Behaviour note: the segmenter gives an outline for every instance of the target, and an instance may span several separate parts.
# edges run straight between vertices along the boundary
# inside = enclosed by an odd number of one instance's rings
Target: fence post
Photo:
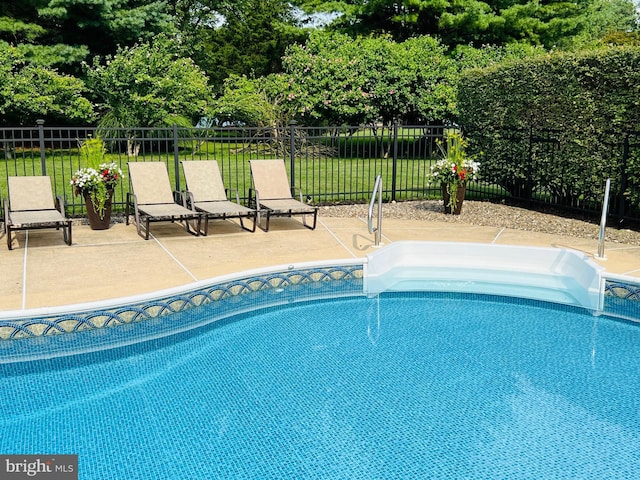
[[[38,127],[39,143],[40,154],[42,175],[45,176],[47,175],[46,170],[45,141],[44,136],[44,125],[45,121],[42,119],[37,119],[36,122]]]
[[[174,156],[175,180],[175,191],[180,192],[180,176],[179,159],[178,136],[178,128],[177,124],[173,124],[173,134]]]
[[[621,165],[620,178],[620,184],[618,192],[618,196],[617,200],[618,206],[618,215],[621,220],[624,217],[626,208],[625,207],[625,192],[627,188],[627,163],[629,156],[629,134],[624,135],[623,148],[623,152]]]
[[[391,199],[391,201],[396,201],[397,177],[398,146],[398,123],[397,119],[394,119],[393,124],[393,148],[392,171]]]
[[[534,138],[533,137],[533,127],[531,124],[529,127],[528,150],[527,169],[525,185],[525,195],[526,203],[527,207],[530,207],[532,203],[533,179],[533,145]]]
[[[295,186],[295,128],[297,124],[296,120],[291,120],[289,123],[290,147],[290,186],[292,193]]]

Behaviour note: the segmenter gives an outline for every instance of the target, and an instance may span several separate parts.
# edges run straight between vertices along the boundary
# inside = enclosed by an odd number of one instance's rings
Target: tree
[[[463,72],[468,69],[475,68],[483,68],[502,63],[526,58],[530,58],[548,53],[545,49],[539,46],[534,46],[522,43],[512,43],[505,46],[486,45],[480,48],[464,45],[457,46],[454,50],[449,53],[449,57],[454,61],[459,72]]]
[[[191,125],[206,112],[210,98],[206,75],[197,67],[191,59],[180,56],[180,46],[162,34],[151,43],[144,43],[118,49],[117,55],[107,57],[105,63],[96,58],[91,67],[87,67],[87,83],[97,96],[100,102],[101,116],[100,125],[104,127],[150,127],[178,123],[182,125]]]
[[[26,0],[19,2],[3,2],[0,6],[0,48],[15,47],[21,52],[24,61],[42,66],[57,66],[65,68],[74,63],[79,64],[88,54],[88,49],[84,46],[79,45],[73,46],[63,44],[53,37],[49,28],[38,15],[38,9],[46,4],[46,0]]]
[[[369,124],[380,121],[388,123],[396,119],[408,121],[423,120],[433,120],[451,117],[455,106],[453,85],[455,70],[453,63],[445,57],[445,49],[434,39],[426,36],[398,43],[388,38],[351,38],[344,35],[316,33],[312,34],[304,46],[292,45],[283,60],[285,73],[289,77],[287,101],[296,107],[298,118],[303,122],[325,121],[331,124]]]
[[[378,112],[373,109],[369,96],[374,79],[370,75],[375,75],[375,65],[369,65],[370,69],[363,68],[370,58],[364,46],[364,39],[353,40],[345,35],[325,35],[320,32],[313,33],[304,46],[293,45],[288,49],[283,61],[285,73],[289,76],[288,101],[297,112],[298,118],[306,124],[323,121],[333,125],[369,123],[377,118]],[[379,41],[381,48],[384,41]],[[380,51],[380,58],[385,55]]]
[[[332,24],[335,29],[353,34],[389,34],[397,41],[424,34],[438,36],[445,45],[451,46],[471,44],[477,46],[488,44],[502,45],[513,42],[523,42],[550,48],[556,46],[572,47],[597,38],[611,31],[637,29],[637,14],[632,0],[579,0],[572,2],[561,0],[407,0],[400,1],[384,0],[346,0],[339,3],[314,0],[301,0],[294,2],[306,11],[333,11],[337,9],[341,13]]]
[[[549,192],[558,201],[573,205],[584,201],[599,202],[602,197],[603,178],[617,178],[620,171],[628,171],[626,196],[637,204],[640,196],[637,157],[627,157],[623,152],[624,137],[635,131],[640,123],[640,111],[637,107],[640,96],[640,47],[623,46],[568,52],[556,52],[465,72],[460,81],[459,96],[461,120],[474,151],[484,150],[487,154],[483,161],[483,172],[513,194],[529,196],[541,191]]]
[[[0,6],[0,47],[4,44],[14,45],[22,52],[26,61],[40,65],[59,67],[70,73],[80,75],[80,63],[88,57],[115,53],[118,45],[129,46],[140,40],[147,40],[162,32],[174,32],[173,18],[168,11],[167,2],[163,0],[22,0],[18,2],[3,2]]]
[[[160,33],[173,33],[173,17],[168,12],[167,0],[49,0],[47,6],[38,9],[39,17],[52,23],[55,28],[55,35],[66,45],[86,45],[92,55],[100,55],[113,54],[119,46],[131,45],[139,41],[148,41]]]
[[[303,42],[307,35],[298,25],[287,0],[240,0],[238,1],[209,1],[203,2],[208,7],[204,13],[204,18],[196,22],[194,14],[186,16],[193,22],[183,30],[189,32],[186,41],[189,45],[194,59],[210,76],[212,85],[221,86],[225,78],[232,74],[257,78],[281,71],[281,58],[289,44],[296,42]],[[183,2],[182,9],[187,8]]]
[[[84,123],[90,121],[93,117],[93,108],[91,102],[83,96],[86,89],[82,81],[69,76],[61,75],[54,70],[27,63],[22,53],[15,47],[7,46],[0,49],[0,114],[4,125],[34,125],[36,120],[40,118],[61,123]]]
[[[258,79],[251,79],[245,76],[231,75],[225,80],[222,94],[213,102],[212,113],[220,124],[226,122],[245,124],[249,126],[266,127],[276,127],[286,125],[291,118],[283,106],[284,92],[286,88],[284,77],[278,74],[274,74]]]

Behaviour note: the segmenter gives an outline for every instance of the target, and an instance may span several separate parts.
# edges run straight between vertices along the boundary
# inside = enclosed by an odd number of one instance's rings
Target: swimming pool
[[[233,478],[639,478],[640,469],[640,420],[636,398],[640,387],[640,333],[636,326],[586,314],[578,309],[495,297],[418,293],[392,293],[373,298],[357,297],[268,308],[258,314],[247,314],[174,337],[78,357],[65,357],[3,371],[0,452],[79,454],[81,479]]]
[[[224,478],[637,478],[640,471],[640,421],[635,394],[640,386],[640,332],[637,325],[576,306],[479,293],[464,294],[448,291],[363,293],[361,272],[356,264],[346,267],[266,274],[247,280],[229,280],[209,293],[240,308],[212,323],[206,317],[226,307],[202,302],[176,315],[160,315],[149,321],[161,329],[191,321],[194,327],[172,336],[149,334],[145,342],[76,355],[0,365],[3,416],[0,422],[0,453],[78,453],[81,479]],[[116,329],[79,331],[83,347]],[[121,326],[130,332],[154,330],[142,321]],[[66,334],[50,338],[63,344]]]

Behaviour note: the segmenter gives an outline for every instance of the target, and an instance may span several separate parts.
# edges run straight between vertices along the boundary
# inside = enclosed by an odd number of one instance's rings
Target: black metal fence
[[[529,128],[494,129],[490,132],[466,129],[465,133],[472,145],[472,150],[482,153],[482,174],[485,182],[483,197],[491,199],[506,199],[529,207],[546,206],[560,210],[592,216],[601,212],[607,178],[611,179],[609,215],[619,221],[627,220],[634,223],[640,220],[640,132],[607,131],[601,132],[527,127]]]
[[[437,189],[429,184],[428,174],[431,163],[436,156],[436,140],[443,136],[444,126],[351,127],[321,128],[301,127],[293,124],[283,128],[252,128],[230,127],[200,129],[168,128],[139,128],[127,130],[96,130],[92,128],[48,127],[40,123],[36,127],[0,129],[0,193],[6,198],[7,177],[14,175],[50,175],[56,194],[64,196],[71,215],[82,215],[84,206],[83,198],[74,198],[70,182],[75,171],[83,166],[78,147],[86,139],[100,135],[109,149],[104,161],[116,162],[127,175],[127,162],[148,161],[162,161],[166,163],[175,189],[179,191],[185,188],[180,165],[181,160],[215,159],[219,163],[225,185],[239,192],[241,200],[247,201],[251,184],[248,160],[264,158],[285,158],[289,169],[291,186],[300,190],[317,204],[362,202],[369,199],[376,175],[382,174],[385,180],[386,199],[391,200],[415,199],[438,193]],[[115,206],[123,206],[129,186],[126,181],[116,189]]]
[[[440,155],[438,143],[450,126],[306,127],[293,124],[282,128],[217,127],[184,129],[176,126],[164,128],[108,129],[98,132],[93,128],[50,127],[40,122],[34,127],[0,128],[0,196],[7,197],[7,177],[14,175],[50,175],[56,195],[63,195],[70,215],[84,215],[84,200],[74,196],[70,182],[75,171],[83,166],[78,147],[85,139],[99,135],[105,140],[108,150],[105,160],[116,162],[127,174],[127,162],[162,161],[166,163],[175,189],[179,191],[185,188],[180,166],[182,160],[215,159],[219,163],[225,186],[238,191],[241,199],[247,203],[251,184],[248,159],[285,158],[288,164],[291,186],[301,191],[317,204],[352,203],[369,201],[377,174],[382,175],[385,201],[440,198],[440,185],[429,182],[430,167]],[[480,182],[468,186],[467,195],[471,199],[506,201],[533,206],[541,205],[577,211],[581,214],[596,215],[600,213],[606,177],[612,177],[611,215],[617,218],[640,222],[640,212],[633,192],[640,192],[640,176],[628,173],[633,165],[640,165],[639,133],[610,137],[620,141],[599,144],[597,155],[611,157],[611,168],[601,171],[590,167],[577,186],[573,175],[564,175],[565,171],[586,168],[578,162],[582,151],[583,159],[593,157],[593,146],[582,144],[579,138],[568,138],[558,131],[511,131],[505,133],[506,142],[485,138],[478,131],[473,137],[472,147],[483,150]],[[122,209],[130,185],[125,180],[116,190],[115,207]],[[549,164],[555,165],[555,174],[549,175]]]

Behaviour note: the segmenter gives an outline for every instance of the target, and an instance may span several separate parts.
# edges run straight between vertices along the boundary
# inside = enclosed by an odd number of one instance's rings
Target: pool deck
[[[211,221],[208,237],[188,235],[179,224],[152,223],[150,240],[146,241],[137,235],[135,226],[118,223],[103,231],[94,231],[85,225],[74,225],[72,247],[63,242],[62,233],[52,229],[18,232],[12,252],[7,249],[4,233],[0,233],[2,244],[0,251],[0,310],[18,310],[90,302],[148,293],[240,271],[278,265],[293,265],[303,262],[362,257],[376,250],[374,236],[368,232],[366,218],[323,218],[321,208],[317,229],[312,231],[303,227],[298,217],[272,219],[270,231],[245,232],[236,221]],[[627,245],[605,242],[605,260],[595,259],[598,241],[493,227],[384,218],[382,229],[382,244],[406,240],[459,242],[462,249],[470,242],[477,243],[570,248],[588,255],[609,272],[640,277],[640,245]]]

